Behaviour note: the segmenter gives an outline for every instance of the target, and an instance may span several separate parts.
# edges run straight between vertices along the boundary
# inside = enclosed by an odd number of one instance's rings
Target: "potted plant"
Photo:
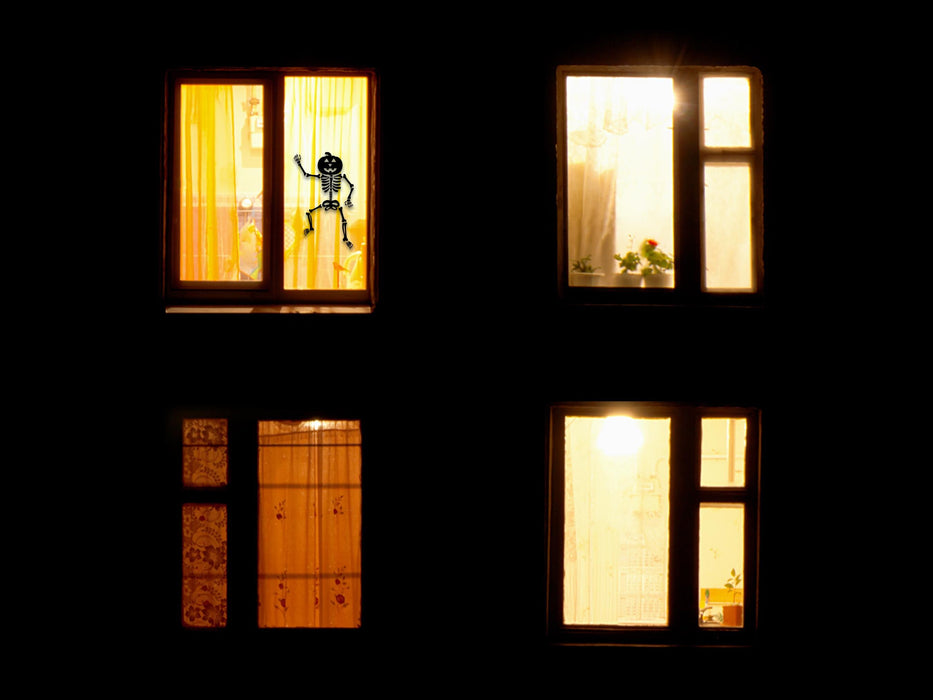
[[[641,255],[646,264],[642,269],[642,274],[646,287],[673,287],[673,282],[671,272],[674,268],[674,262],[673,257],[661,250],[657,241],[653,239],[646,239],[642,244],[640,249]]]
[[[724,585],[726,589],[732,592],[733,599],[732,604],[723,604],[723,626],[736,627],[742,627],[744,624],[744,608],[742,603],[737,603],[736,599],[742,579],[742,575],[736,573],[736,569],[732,568],[730,577]]]
[[[641,261],[637,252],[629,251],[623,256],[616,254],[613,258],[619,262],[620,272],[615,275],[615,285],[623,287],[640,287],[642,283],[642,277],[634,273],[638,268]]]
[[[596,272],[601,268],[591,266],[589,254],[572,262],[570,281],[571,286],[599,286],[603,273]]]

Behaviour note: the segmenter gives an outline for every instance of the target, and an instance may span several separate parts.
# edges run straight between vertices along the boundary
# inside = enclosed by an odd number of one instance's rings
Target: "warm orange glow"
[[[227,608],[227,511],[225,505],[185,504],[182,509],[182,620],[184,625],[190,627],[222,627],[226,626]]]
[[[183,421],[183,485],[187,487],[216,487],[226,485],[228,476],[227,423],[226,419],[191,419]]]
[[[196,282],[248,282],[262,279],[262,215],[256,200],[262,191],[262,139],[250,139],[250,123],[255,131],[256,119],[250,117],[250,99],[263,100],[262,85],[183,84],[180,89],[178,148],[178,272],[180,280]]]
[[[367,286],[368,225],[367,220],[369,164],[369,82],[367,77],[302,76],[285,78],[285,108],[284,219],[286,223],[284,249],[285,288],[301,290],[364,290]],[[315,177],[305,178],[293,159],[298,154],[307,173],[319,174],[317,162],[326,152],[335,155],[342,161],[342,172],[348,179],[341,179],[340,192],[327,195],[322,188],[322,180]],[[315,209],[328,199],[338,199],[342,209]],[[347,236],[353,248],[346,245],[343,239],[341,212],[347,223]],[[350,182],[353,186],[350,206],[345,202],[351,191]],[[308,211],[313,209],[311,221],[309,226]],[[305,233],[312,225],[313,232]]]
[[[259,428],[259,627],[359,627],[360,621],[361,585],[361,435],[358,421],[262,421]]]

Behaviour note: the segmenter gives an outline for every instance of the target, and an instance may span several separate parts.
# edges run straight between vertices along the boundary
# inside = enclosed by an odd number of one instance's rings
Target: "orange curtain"
[[[180,207],[180,279],[184,281],[216,281],[235,280],[239,278],[238,225],[236,206],[235,123],[233,85],[181,85],[179,174],[181,198]]]
[[[360,429],[358,421],[263,421],[259,428],[259,627],[358,627],[360,622],[361,589],[360,544],[361,464]]]
[[[369,83],[367,77],[301,76],[285,78],[285,109],[284,134],[285,144],[285,276],[285,289],[366,289],[367,222],[369,125],[368,114]],[[328,152],[340,158],[343,164],[342,172],[353,183],[352,206],[345,205],[351,187],[343,179],[340,192],[332,197],[339,199],[347,225],[348,238],[354,247],[349,248],[344,244],[340,214],[335,210],[318,209],[311,214],[314,233],[304,234],[309,225],[306,212],[320,205],[325,196],[318,177],[305,178],[294,161],[294,156],[299,154],[304,170],[319,175],[317,161]]]

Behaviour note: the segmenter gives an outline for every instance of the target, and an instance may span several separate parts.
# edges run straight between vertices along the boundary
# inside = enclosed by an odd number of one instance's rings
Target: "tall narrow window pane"
[[[178,155],[179,209],[179,279],[183,281],[230,282],[262,280],[262,234],[261,230],[262,154],[263,148],[261,110],[263,91],[260,85],[183,84],[180,88]]]
[[[285,78],[285,119],[284,208],[285,232],[284,251],[285,289],[306,290],[366,290],[367,284],[369,145],[369,83],[366,77],[304,76]]]
[[[705,166],[704,233],[705,289],[710,290],[748,290],[753,288],[751,198],[751,173],[748,165],[736,163],[710,163]]]
[[[360,626],[361,584],[361,437],[359,421],[262,421],[259,427],[259,627],[317,627],[350,628]]]
[[[746,420],[742,418],[702,418],[701,480],[701,487],[740,487],[745,485]]]
[[[704,145],[711,147],[751,147],[750,114],[750,87],[748,77],[706,77],[703,81],[703,97]]]
[[[744,506],[740,504],[703,504],[700,509],[699,550],[700,618],[701,624],[731,627],[743,627],[744,620]]]
[[[673,82],[670,78],[582,76],[566,78],[568,248],[571,286],[673,286],[673,269],[649,264],[660,259],[660,254],[673,257]],[[627,260],[628,267],[621,266],[616,256]],[[662,274],[643,276],[645,269]]]
[[[669,469],[670,419],[643,419],[618,416],[608,418],[573,416],[565,418],[564,487],[564,586],[563,619],[567,625],[640,625],[663,626],[668,624]]]
[[[227,615],[227,510],[225,505],[183,504],[182,511],[182,620],[186,627],[225,627]]]

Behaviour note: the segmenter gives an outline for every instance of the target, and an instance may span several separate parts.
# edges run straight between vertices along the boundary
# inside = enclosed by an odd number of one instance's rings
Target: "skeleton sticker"
[[[343,241],[349,250],[354,246],[347,236],[347,221],[344,215],[339,199],[342,180],[345,180],[351,189],[345,201],[345,205],[349,208],[354,207],[351,199],[354,189],[354,185],[343,171],[343,164],[341,159],[327,151],[317,162],[319,174],[307,173],[301,163],[301,155],[295,154],[294,159],[305,178],[319,178],[322,192],[327,197],[319,205],[306,212],[309,228],[304,229],[304,235],[308,235],[314,231],[311,214],[318,209],[329,210],[336,210],[341,218]]]

